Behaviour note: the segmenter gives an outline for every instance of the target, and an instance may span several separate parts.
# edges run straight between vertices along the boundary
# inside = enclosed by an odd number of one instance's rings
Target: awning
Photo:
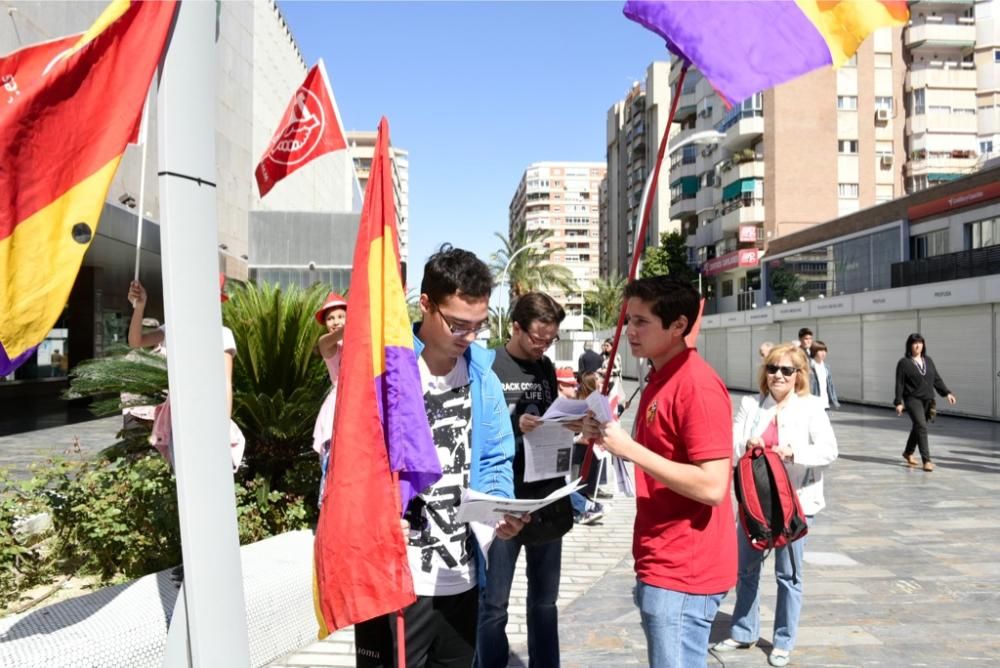
[[[747,178],[735,181],[724,187],[722,195],[723,201],[734,199],[745,193],[755,193],[758,179],[754,178]]]
[[[699,191],[700,185],[698,176],[686,176],[678,179],[671,183],[671,190],[679,186],[681,187],[681,194],[686,195],[695,195]]]
[[[953,173],[928,173],[927,178],[928,182],[948,182],[956,180],[964,176],[963,174]]]

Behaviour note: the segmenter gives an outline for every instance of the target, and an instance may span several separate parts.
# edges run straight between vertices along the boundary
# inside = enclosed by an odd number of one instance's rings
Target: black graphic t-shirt
[[[554,365],[550,359],[544,356],[538,361],[514,358],[503,346],[495,350],[496,356],[492,367],[502,384],[506,403],[510,411],[515,437],[514,480],[515,486],[515,495],[519,498],[537,498],[533,492],[545,489],[552,490],[547,480],[528,483],[523,482],[525,465],[523,435],[519,427],[519,417],[525,414],[542,416],[557,396],[557,385]]]
[[[459,594],[473,588],[476,583],[471,538],[468,524],[456,521],[456,515],[463,490],[469,486],[470,469],[471,399],[467,362],[460,357],[451,372],[444,377],[432,375],[422,358],[418,358],[426,411],[443,474],[440,480],[411,501],[405,516],[411,526],[407,550],[416,595],[437,596]]]

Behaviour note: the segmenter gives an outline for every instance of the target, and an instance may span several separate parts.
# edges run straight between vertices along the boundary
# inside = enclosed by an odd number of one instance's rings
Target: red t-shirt
[[[649,585],[680,592],[703,595],[725,593],[735,585],[737,576],[737,548],[734,517],[729,499],[717,506],[709,506],[676,493],[637,467],[636,472],[637,506],[633,546],[637,578]],[[713,369],[692,348],[684,351],[651,375],[642,395],[636,420],[635,440],[660,456],[681,463],[732,457],[732,411],[728,390]]]

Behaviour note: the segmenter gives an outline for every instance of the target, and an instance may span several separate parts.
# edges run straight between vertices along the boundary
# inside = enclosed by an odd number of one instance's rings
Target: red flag
[[[297,89],[284,114],[269,147],[255,170],[255,175],[261,197],[265,196],[276,183],[317,157],[347,147],[336,109],[323,62],[321,59],[308,73],[302,85]]]

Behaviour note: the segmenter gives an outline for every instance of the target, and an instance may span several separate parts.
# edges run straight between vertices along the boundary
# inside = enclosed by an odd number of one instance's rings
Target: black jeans
[[[407,668],[470,668],[473,664],[478,616],[479,594],[478,586],[466,592],[448,596],[418,596],[416,602],[405,609],[404,613]],[[355,625],[356,667],[361,668],[394,668],[396,664],[396,614],[392,613]]]
[[[904,400],[904,406],[913,424],[907,440],[903,456],[910,456],[918,447],[923,462],[930,462],[926,413],[931,401],[915,397],[911,397]]]

